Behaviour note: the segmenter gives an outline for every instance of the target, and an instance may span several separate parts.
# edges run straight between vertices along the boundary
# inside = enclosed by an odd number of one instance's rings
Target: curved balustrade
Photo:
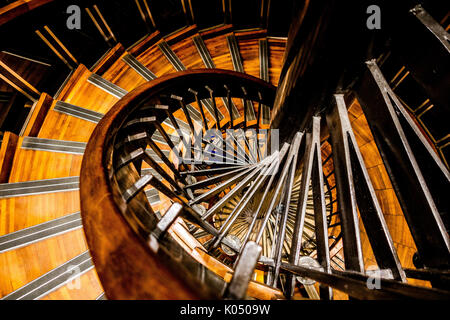
[[[335,171],[324,174],[321,148],[325,142],[321,140],[321,117],[313,117],[311,130],[297,133],[291,142],[273,149],[274,136],[266,137],[262,145],[258,139],[263,132],[260,128],[261,106],[273,106],[275,87],[252,77],[224,70],[193,70],[164,77],[139,87],[121,99],[100,122],[88,143],[81,173],[81,205],[86,234],[94,262],[108,298],[244,298],[248,295],[274,297],[268,290],[283,290],[274,296],[292,298],[298,280],[314,297],[315,281],[321,282],[320,298],[332,299],[331,287],[360,298],[444,298],[449,295],[444,291],[405,284],[405,270],[401,267],[375,197],[364,201],[361,192],[373,195],[362,161],[348,118],[343,95],[335,95],[336,105],[326,115],[334,152],[334,165],[338,166],[336,180],[340,193],[333,195],[328,179]],[[352,233],[354,209],[334,205],[336,201],[349,204],[345,188],[356,191],[358,205],[376,257],[386,274],[381,280],[387,289],[373,292],[366,286],[371,276],[363,271],[359,235]],[[354,256],[346,251],[345,267],[335,260],[334,248],[342,239],[344,233],[343,246],[357,251]],[[195,254],[199,249],[203,257],[216,256],[215,263],[226,269],[225,275]],[[163,205],[155,206],[145,194],[153,190],[161,196]],[[191,103],[195,103],[203,117],[192,120]],[[349,137],[347,151],[341,148],[348,142],[338,142],[341,135]],[[354,177],[346,177],[343,170],[352,170]],[[168,290],[157,291],[151,290],[155,284]],[[210,112],[213,120],[207,121],[205,112]],[[219,109],[217,103],[221,98],[224,103]],[[340,163],[342,159],[350,160],[351,164]],[[248,120],[252,113],[257,115],[254,120]],[[334,262],[342,271],[330,266]],[[435,283],[443,283],[445,276]],[[232,108],[238,109],[237,118]]]
[[[195,13],[209,13],[202,4],[179,2],[168,18],[152,20],[169,12],[162,2],[83,1],[83,32],[66,31],[65,16],[53,20],[56,13],[64,13],[68,1],[20,0],[0,10],[0,25],[9,51],[1,51],[0,77],[34,104],[19,136],[5,131],[0,151],[0,233],[0,295],[5,299],[75,298],[144,299],[348,299],[449,299],[450,268],[449,207],[448,128],[440,119],[445,115],[448,47],[448,15],[441,20],[437,4],[390,3],[383,7],[383,32],[374,37],[358,31],[360,19],[353,19],[366,9],[365,0],[356,6],[336,6],[336,2],[295,4],[289,39],[273,37],[274,24],[268,22],[279,4],[261,2],[261,22],[256,29],[240,29],[248,23],[231,12],[260,11],[256,2],[220,7],[214,14],[226,24],[215,26]],[[83,290],[67,292],[71,265],[79,266]],[[0,104],[7,105],[5,116],[23,102],[9,91],[0,93]],[[26,273],[14,267],[29,262]],[[426,54],[419,50],[426,43]]]
[[[275,95],[275,87],[253,77],[222,70],[198,70],[179,73],[159,79],[138,88],[126,96],[103,118],[94,132],[87,147],[81,177],[81,202],[87,237],[100,277],[108,288],[110,281],[108,261],[96,261],[104,256],[96,253],[103,252],[106,240],[108,251],[120,244],[121,252],[129,262],[135,259],[122,248],[124,241],[131,247],[136,239],[102,231],[103,219],[114,219],[122,223],[113,230],[123,229],[123,221],[117,218],[118,212],[124,217],[132,228],[141,238],[140,245],[146,247],[146,259],[159,262],[165,261],[175,269],[180,265],[193,265],[191,272],[198,274],[201,269],[213,279],[214,286],[203,278],[199,287],[213,289],[216,295],[226,294],[243,299],[247,290],[241,290],[240,297],[226,290],[223,281],[191,258],[171,237],[163,236],[180,215],[186,220],[182,224],[200,241],[198,245],[224,263],[239,268],[239,259],[247,249],[255,251],[253,265],[257,263],[264,269],[264,264],[274,265],[273,254],[275,241],[283,241],[283,247],[289,251],[295,223],[295,207],[278,204],[276,210],[279,216],[289,207],[291,211],[287,222],[286,239],[278,239],[273,228],[278,222],[269,214],[277,205],[271,187],[280,190],[283,180],[275,179],[285,156],[289,155],[290,163],[299,147],[299,140],[291,147],[286,143],[281,150],[273,150],[273,155],[263,155],[268,141],[257,150],[251,136],[243,136],[243,129],[253,129],[260,134],[262,105],[271,106]],[[199,151],[196,146],[204,151],[197,163],[177,163],[174,156],[165,156],[153,137],[156,132],[160,133],[170,148],[186,149],[187,144],[193,147],[192,155]],[[145,197],[144,190],[149,184],[174,203],[160,220]],[[305,204],[308,208],[305,226],[303,254],[310,254],[315,251],[313,203],[311,198]],[[192,102],[196,102],[202,114],[206,113],[205,103],[212,105],[215,118],[220,121],[198,122],[194,125],[187,107]],[[331,192],[326,191],[327,220],[330,226],[336,227],[336,214],[332,214]],[[295,181],[291,181],[289,192],[292,196],[292,203],[298,202],[300,194],[300,181],[298,175]],[[177,147],[163,127],[166,120],[170,122],[180,135]],[[183,111],[188,123],[185,136],[173,114],[178,110]],[[242,99],[239,117],[235,119],[230,107],[237,98]],[[156,174],[143,174],[142,162],[149,164]],[[248,121],[249,107],[257,106],[255,120]],[[179,257],[185,262],[171,261],[170,256],[174,250],[181,253]],[[219,111],[215,101],[220,98],[229,103]],[[157,163],[150,155],[151,150],[162,160],[162,164]],[[112,297],[124,292],[117,288],[110,288]],[[210,136],[198,136],[209,132],[215,133],[218,139],[212,141]],[[227,114],[223,122],[218,119],[218,112]],[[289,165],[285,165],[282,175],[286,176]],[[266,198],[273,198],[267,210]],[[191,157],[185,150],[182,160]],[[263,243],[262,247],[256,246],[252,240]],[[159,257],[166,250],[170,257]],[[151,269],[137,272],[152,274]],[[254,272],[247,268],[248,277]],[[208,146],[213,146],[214,151],[208,151]],[[104,167],[105,171],[96,170],[100,166]],[[296,170],[290,170],[292,177]],[[175,277],[172,282],[178,285]],[[200,281],[194,277],[193,282]]]

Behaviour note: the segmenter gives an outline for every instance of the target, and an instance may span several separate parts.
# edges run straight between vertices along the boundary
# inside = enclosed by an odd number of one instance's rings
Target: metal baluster
[[[291,147],[291,155],[292,159],[291,161],[287,183],[285,186],[283,201],[281,202],[282,208],[280,219],[279,229],[274,258],[275,266],[274,268],[269,270],[268,281],[272,286],[276,286],[277,281],[279,274],[281,262],[281,258],[284,241],[285,237],[288,214],[292,191],[294,182],[300,144],[302,139],[297,137]]]
[[[253,230],[255,227],[257,218],[264,204],[269,200],[268,194],[277,173],[280,165],[284,159],[286,155],[290,145],[285,143],[279,153],[278,159],[274,161],[268,175],[270,175],[270,178],[267,184],[257,209],[256,209],[252,219],[252,221],[248,229],[248,231],[243,241],[243,246],[241,246],[241,250],[248,241],[253,232]],[[264,248],[268,246],[263,243]]]
[[[227,94],[227,98],[228,110],[230,118],[230,128],[233,129],[234,129],[234,118],[232,110],[232,105],[231,92],[227,85],[224,85],[225,90],[226,88]]]
[[[222,226],[219,230],[219,236],[215,242],[212,247],[217,247],[221,242],[227,235],[229,231],[233,224],[240,215],[245,208],[248,203],[253,197],[267,177],[267,173],[273,165],[270,161],[265,163],[264,167],[261,172],[256,178],[253,184],[241,198],[233,210],[229,215]],[[269,159],[272,160],[278,156],[278,151]]]
[[[390,177],[418,250],[420,258],[424,265],[431,268],[448,268],[450,264],[450,241],[447,232],[449,228],[450,202],[448,195],[450,194],[450,174],[405,110],[398,99],[389,86],[374,60],[366,62],[369,69],[357,93],[366,117]]]
[[[208,86],[205,86],[206,90],[209,92],[211,100],[213,106],[214,114],[216,122],[216,128],[220,131],[221,129],[220,120],[218,111],[215,99],[215,95],[213,90]]]
[[[263,234],[265,230],[265,227],[271,215],[278,198],[279,193],[284,182],[294,155],[294,149],[291,145],[287,159],[282,171],[273,195],[272,200],[267,211],[265,215],[264,220],[260,228],[255,242],[259,243]],[[299,132],[295,134],[293,146],[297,140],[301,140],[303,136],[303,133]]]
[[[204,132],[208,131],[209,129],[202,102],[199,100],[198,96],[198,92],[190,88],[187,91],[195,95],[195,100],[197,103],[199,107],[201,114],[203,122],[204,130]]]
[[[358,207],[377,262],[379,267],[383,269],[390,269],[394,275],[394,279],[406,282],[406,277],[402,268],[380,206],[366,168],[352,129],[348,116],[344,98],[342,94],[335,95],[336,103],[333,113],[333,117],[336,124],[340,124],[343,135],[347,142],[342,141],[342,144],[348,143],[349,153],[345,155],[350,157],[350,164],[354,181],[354,186]]]
[[[188,184],[187,183],[186,179],[182,176],[181,176],[179,172],[172,163],[164,154],[154,141],[153,141],[151,137],[148,137],[147,141],[150,147],[156,154],[169,168],[174,174],[176,178],[183,182],[184,184]]]

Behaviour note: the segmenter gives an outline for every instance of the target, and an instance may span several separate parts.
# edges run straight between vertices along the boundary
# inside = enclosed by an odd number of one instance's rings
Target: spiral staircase
[[[0,158],[0,295],[5,299],[272,299],[449,299],[448,195],[450,178],[447,159],[448,127],[437,119],[449,110],[444,92],[448,78],[448,62],[443,68],[442,82],[428,86],[419,80],[422,73],[390,52],[385,51],[357,67],[358,86],[334,85],[328,99],[313,103],[291,97],[320,82],[296,84],[297,79],[309,77],[307,50],[321,57],[313,46],[321,29],[318,5],[303,4],[304,15],[294,16],[293,27],[281,31],[274,18],[283,7],[264,0],[240,8],[237,1],[218,1],[208,9],[196,1],[135,1],[83,1],[82,31],[67,31],[64,12],[70,3],[46,1],[17,1],[0,10],[0,31],[6,34],[22,23],[27,37],[17,40],[10,36],[0,56],[1,88],[4,93]],[[448,57],[448,14],[434,20],[420,7],[415,7],[435,44]],[[371,281],[379,282],[382,289],[370,289]],[[336,14],[323,8],[324,16]],[[321,88],[330,84],[331,75]]]

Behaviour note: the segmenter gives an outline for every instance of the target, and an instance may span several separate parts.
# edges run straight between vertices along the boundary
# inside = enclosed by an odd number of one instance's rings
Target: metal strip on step
[[[234,70],[238,72],[244,72],[244,70],[241,57],[239,51],[239,47],[235,36],[233,34],[227,36],[227,41],[231,57]]]
[[[82,224],[80,212],[72,214],[24,229],[5,235],[0,237],[0,253],[16,249],[22,247],[71,231],[81,228]]]
[[[14,183],[10,183],[0,184],[0,199],[4,198],[8,198],[41,194],[48,193],[64,192],[78,190],[79,188],[79,177],[68,177],[66,178],[60,178],[30,181]]]
[[[163,162],[158,156],[151,148],[147,148],[146,151],[147,152],[149,153],[152,158],[153,159],[158,163],[163,163]],[[170,155],[170,151],[168,150],[162,150],[163,153],[168,159]]]
[[[161,201],[158,190],[154,188],[153,188],[146,190],[145,193],[148,200],[151,205],[155,205],[161,202]]]
[[[163,179],[161,175],[155,170],[152,168],[143,168],[141,171],[141,176],[150,175],[151,175],[160,180],[162,180]]]
[[[107,299],[104,292],[98,296],[95,300],[107,300]]]
[[[173,51],[167,43],[167,42],[164,41],[160,43],[159,42],[158,46],[164,55],[172,65],[177,71],[181,71],[186,70],[186,68],[178,57]]]
[[[147,81],[149,81],[153,80],[157,78],[157,76],[147,68],[131,54],[128,54],[121,59],[127,64],[141,76]]]
[[[128,93],[126,90],[109,81],[98,75],[94,73],[89,76],[88,81],[90,83],[94,85],[119,99],[120,99]]]
[[[198,35],[193,37],[193,41],[202,60],[204,64],[207,68],[215,68],[215,65],[209,52],[201,36]]]
[[[24,137],[21,148],[23,149],[27,149],[41,151],[46,151],[63,153],[78,154],[83,155],[86,147],[86,143],[82,142],[67,141],[59,140],[47,139],[32,137]]]
[[[104,114],[97,112],[84,108],[61,101],[56,101],[55,105],[53,110],[62,113],[82,119],[88,121],[95,123],[97,123],[103,118]]]
[[[2,300],[37,300],[45,296],[66,284],[90,270],[94,267],[93,263],[88,251],[87,251],[70,260],[56,268],[9,294],[2,298]]]

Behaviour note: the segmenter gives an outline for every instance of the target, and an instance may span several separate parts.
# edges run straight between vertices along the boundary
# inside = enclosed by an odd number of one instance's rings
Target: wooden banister
[[[186,71],[161,77],[142,85],[126,95],[106,114],[95,129],[87,146],[83,160],[80,178],[80,192],[82,219],[87,240],[97,272],[109,299],[193,299],[218,298],[215,294],[207,290],[186,272],[182,272],[181,265],[162,261],[160,254],[165,254],[163,249],[156,253],[136,234],[124,217],[127,206],[118,189],[110,178],[111,157],[113,146],[113,140],[126,118],[143,102],[170,88],[175,90],[206,83],[223,87],[220,83],[237,81],[240,85],[248,85],[254,92],[261,90],[265,103],[272,104],[275,93],[275,87],[259,79],[237,72],[215,69]],[[267,294],[273,297],[274,291]]]

